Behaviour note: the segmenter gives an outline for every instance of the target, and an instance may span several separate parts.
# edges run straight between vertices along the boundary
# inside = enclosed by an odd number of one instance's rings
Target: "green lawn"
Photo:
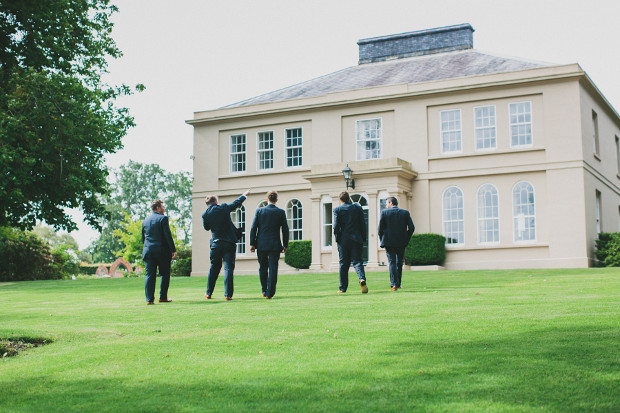
[[[620,269],[582,269],[578,270],[543,270],[440,272],[408,272],[403,275],[403,290],[390,293],[387,273],[368,273],[369,294],[362,296],[351,273],[351,288],[345,296],[337,295],[337,274],[281,275],[275,300],[261,298],[258,276],[236,276],[234,301],[224,302],[221,276],[212,301],[203,300],[206,278],[172,278],[170,296],[174,303],[145,306],[142,279],[108,279],[47,281],[0,284],[0,337],[35,336],[53,339],[54,343],[25,351],[18,356],[0,360],[0,412],[29,411],[193,412],[198,411],[249,412],[469,412],[489,411],[620,412]]]

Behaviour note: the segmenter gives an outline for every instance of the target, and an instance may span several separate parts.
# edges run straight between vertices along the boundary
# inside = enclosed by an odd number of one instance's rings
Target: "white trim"
[[[442,217],[441,228],[441,234],[445,237],[447,242],[448,238],[446,235],[445,230],[446,217],[445,216],[445,206],[444,201],[446,192],[452,188],[456,188],[460,192],[463,203],[463,242],[457,243],[446,243],[446,247],[457,247],[465,245],[465,198],[462,189],[456,185],[450,185],[442,191],[441,202]]]
[[[274,169],[275,165],[275,132],[272,130],[262,130],[256,132],[256,170],[261,172],[264,171],[270,171]],[[265,152],[269,152],[269,150],[261,150],[259,144],[260,142],[259,138],[260,134],[264,134],[266,133],[271,133],[271,138],[272,146],[270,150],[271,152],[271,161],[272,165],[271,168],[260,168],[261,161],[260,158],[260,154]]]
[[[498,245],[501,240],[501,230],[500,226],[501,224],[499,198],[500,200],[499,192],[498,188],[493,184],[487,182],[479,186],[476,192],[476,210],[477,222],[476,220],[477,228],[477,245],[483,246],[494,245]],[[483,242],[481,241],[480,222],[480,190],[487,185],[491,186],[495,191],[497,199],[497,217],[494,218],[497,220],[497,241],[489,241]]]
[[[497,114],[496,105],[492,104],[493,105],[487,105],[477,106],[473,107],[473,115],[474,137],[474,148],[475,152],[491,152],[497,150],[498,145],[497,144]],[[480,127],[480,128],[476,126],[476,109],[488,108],[493,107],[493,117],[494,123],[493,127],[494,133],[494,141],[495,145],[493,147],[485,148],[477,148],[478,142],[477,131],[480,129],[487,129],[491,127]]]
[[[296,200],[299,204],[301,211],[301,220],[299,220],[301,223],[301,229],[294,229],[301,232],[301,236],[299,240],[303,240],[303,218],[304,214],[303,209],[303,204],[299,198],[291,198],[285,202],[285,214],[289,228],[289,241],[295,241],[291,235],[293,230],[293,218],[289,216],[288,212],[289,210],[289,203]]]
[[[519,180],[513,185],[511,189],[511,209],[512,231],[512,239],[514,245],[519,245],[537,243],[538,233],[537,226],[536,195],[534,186],[531,182],[523,180]],[[531,187],[533,196],[534,204],[534,239],[530,240],[517,240],[517,230],[515,227],[515,214],[514,193],[516,186],[522,183],[526,183]]]
[[[327,195],[322,195],[320,202],[320,217],[321,229],[320,233],[321,245],[321,251],[332,251],[334,242],[333,237],[333,200],[331,196]],[[331,205],[331,212],[330,217],[331,221],[329,225],[330,229],[329,233],[330,235],[329,242],[330,240],[330,245],[326,245],[326,233],[325,231],[327,226],[326,221],[325,205]]]
[[[297,127],[284,128],[284,169],[292,169],[303,168],[304,164],[304,135],[303,126]],[[292,146],[291,149],[297,148],[301,148],[301,164],[293,166],[288,166],[288,151],[289,147],[287,145],[287,131],[297,129],[301,130],[301,135],[298,137],[301,138],[301,146]]]
[[[228,147],[229,169],[229,173],[237,175],[238,174],[244,174],[247,170],[247,133],[238,133],[236,134],[230,134],[228,142],[229,143]],[[232,137],[239,137],[243,136],[245,140],[244,144],[246,149],[242,152],[234,152],[234,154],[239,154],[243,153],[245,155],[244,164],[243,163],[244,169],[241,171],[233,171],[233,163],[232,158],[233,154],[232,149]]]

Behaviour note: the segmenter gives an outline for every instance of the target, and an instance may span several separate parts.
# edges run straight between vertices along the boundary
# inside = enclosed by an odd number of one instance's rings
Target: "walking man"
[[[238,198],[230,204],[223,203],[219,206],[217,197],[212,195],[206,197],[207,210],[202,215],[204,229],[213,233],[210,242],[210,259],[211,265],[208,277],[208,285],[204,298],[211,299],[214,288],[222,266],[224,262],[225,280],[224,278],[225,289],[224,293],[226,302],[232,300],[234,290],[233,275],[235,266],[236,250],[236,244],[238,239],[237,230],[232,221],[230,213],[242,205],[250,191],[247,190]]]
[[[142,254],[142,258],[145,263],[145,292],[147,305],[154,305],[154,299],[157,269],[159,268],[159,272],[161,279],[159,303],[171,302],[167,295],[168,291],[170,278],[171,260],[176,257],[176,250],[170,229],[168,217],[164,215],[165,211],[163,201],[158,199],[152,202],[151,207],[153,213],[142,222],[142,241],[144,245]]]
[[[333,225],[336,242],[338,243],[340,284],[338,293],[342,294],[346,293],[348,286],[348,274],[350,266],[353,265],[357,273],[362,292],[367,294],[368,290],[366,283],[365,274],[362,257],[363,244],[366,240],[367,229],[365,224],[363,210],[360,205],[352,203],[348,192],[344,191],[339,194],[340,206],[334,209],[333,216]]]
[[[378,230],[378,234],[380,241],[380,246],[386,249],[389,267],[391,291],[395,291],[401,288],[402,271],[405,249],[415,229],[412,219],[410,215],[409,211],[398,208],[398,200],[394,197],[387,197],[386,202],[387,209],[381,212]]]
[[[257,209],[250,233],[250,252],[257,250],[257,255],[259,263],[259,275],[262,291],[262,295],[267,299],[272,299],[275,294],[277,281],[278,265],[281,252],[286,252],[288,244],[289,232],[285,211],[275,206],[279,196],[275,190],[271,190],[267,194],[268,205],[264,207]],[[282,235],[282,241],[280,238],[280,231]]]

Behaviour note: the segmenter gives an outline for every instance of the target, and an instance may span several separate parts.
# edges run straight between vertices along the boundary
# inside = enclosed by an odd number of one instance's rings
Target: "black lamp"
[[[348,190],[350,186],[352,189],[355,189],[355,185],[353,177],[352,179],[353,172],[347,164],[345,168],[342,171],[346,184],[347,190]]]

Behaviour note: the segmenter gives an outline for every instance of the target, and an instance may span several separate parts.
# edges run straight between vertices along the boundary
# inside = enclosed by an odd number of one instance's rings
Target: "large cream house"
[[[230,202],[249,187],[253,192],[233,219],[249,231],[256,208],[262,206],[268,189],[278,189],[280,196],[279,206],[287,211],[291,240],[312,240],[312,271],[337,271],[339,254],[332,236],[332,212],[345,185],[342,170],[348,165],[353,171],[354,187],[348,190],[367,212],[369,239],[365,252],[368,270],[385,270],[386,256],[377,239],[378,218],[387,196],[397,196],[401,207],[411,210],[417,233],[439,233],[447,236],[445,268],[454,269],[484,269],[554,267],[587,267],[593,263],[594,242],[598,232],[620,230],[620,116],[578,64],[557,65],[507,57],[473,50],[473,27],[461,25],[359,40],[359,64],[321,77],[214,110],[197,112],[188,123],[194,126],[193,247],[193,275],[208,275],[210,233],[202,229],[201,213],[205,210],[204,196],[215,193],[224,202]],[[257,262],[245,236],[238,246],[237,273],[257,273]]]

